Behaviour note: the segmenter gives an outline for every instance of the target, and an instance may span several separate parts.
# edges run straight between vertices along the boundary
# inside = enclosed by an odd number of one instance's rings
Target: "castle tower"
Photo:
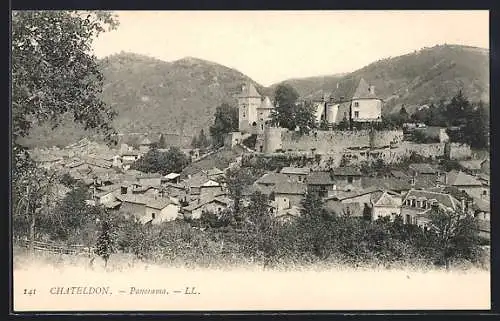
[[[241,86],[241,93],[237,97],[238,101],[239,117],[239,131],[243,133],[248,133],[253,132],[257,130],[257,126],[258,118],[257,110],[261,105],[261,97],[252,83],[248,83]]]
[[[263,132],[266,126],[270,120],[272,111],[274,108],[273,104],[271,102],[270,98],[266,96],[262,101],[260,106],[259,106],[257,110],[258,120],[257,124],[258,126],[258,132]]]
[[[282,140],[281,135],[282,129],[278,127],[265,126],[264,133],[264,137],[263,152],[266,153],[273,153],[277,151],[278,150],[282,149]]]

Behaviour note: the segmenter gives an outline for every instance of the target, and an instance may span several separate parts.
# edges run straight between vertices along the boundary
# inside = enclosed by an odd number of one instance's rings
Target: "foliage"
[[[225,134],[232,132],[237,131],[239,126],[239,122],[238,109],[226,103],[223,103],[216,109],[214,122],[212,126],[210,126],[209,130],[215,146],[222,146],[224,142]]]
[[[111,254],[116,252],[116,233],[113,226],[111,222],[107,220],[103,220],[101,224],[100,234],[97,239],[95,253],[103,258],[105,262],[105,266],[107,266],[108,261]]]
[[[162,134],[164,133],[161,133],[157,145],[159,149],[163,149],[167,148],[167,146],[164,135]]]
[[[178,173],[182,171],[189,163],[187,156],[177,147],[171,147],[167,152],[161,152],[155,148],[151,148],[145,155],[132,164],[131,168],[144,172],[149,173],[159,173],[163,175],[174,172]]]
[[[208,139],[205,134],[203,129],[201,129],[199,134],[198,136],[194,136],[191,143],[191,147],[196,148],[204,149],[208,147],[210,144],[209,140]]]
[[[76,185],[77,181],[77,180],[73,178],[70,174],[66,173],[63,173],[65,174],[61,175],[60,180],[61,184],[62,184],[65,186],[70,188]]]
[[[417,143],[423,144],[432,143],[438,143],[439,141],[439,137],[435,137],[428,135],[424,134],[426,133],[419,129],[414,129],[412,132],[412,140]]]
[[[276,87],[274,95],[274,105],[277,107],[272,111],[271,118],[271,122],[273,125],[282,127],[291,130],[295,130],[296,126],[295,116],[297,112],[297,99],[299,98],[299,94],[297,92],[291,85],[281,84]]]
[[[312,130],[318,128],[318,125],[316,121],[315,109],[312,102],[308,101],[298,105],[295,112],[294,119],[295,124],[299,129],[299,134],[308,134]]]
[[[14,139],[27,136],[33,124],[50,122],[56,128],[63,114],[72,113],[75,121],[84,125],[85,129],[94,128],[101,131],[111,138],[114,133],[110,125],[116,113],[101,100],[101,95],[103,78],[94,55],[91,52],[92,40],[108,28],[113,29],[118,23],[110,13],[103,11],[84,12],[80,11],[14,11],[12,15],[12,114]]]
[[[466,215],[461,211],[457,211],[446,209],[439,207],[434,207],[429,216],[431,221],[429,225],[430,235],[438,264],[443,264],[448,267],[452,258],[459,258],[469,260],[474,262],[478,259],[479,249],[479,239],[477,229],[477,224],[475,220],[472,216]]]

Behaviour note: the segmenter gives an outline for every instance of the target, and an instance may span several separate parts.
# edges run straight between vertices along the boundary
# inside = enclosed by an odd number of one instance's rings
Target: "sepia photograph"
[[[490,310],[490,80],[489,15],[488,10],[460,11],[333,10],[311,11],[133,11],[23,10],[11,12],[11,204],[12,312],[201,311],[257,311]]]

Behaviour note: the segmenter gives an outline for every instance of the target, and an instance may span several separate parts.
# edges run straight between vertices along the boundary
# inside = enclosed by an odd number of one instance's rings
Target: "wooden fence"
[[[48,242],[34,241],[33,244],[33,249],[36,251],[48,252],[61,254],[80,255],[91,255],[94,249],[86,247],[82,245],[63,245],[55,243]],[[18,245],[29,249],[32,244],[33,243],[29,240],[20,239],[15,241]]]

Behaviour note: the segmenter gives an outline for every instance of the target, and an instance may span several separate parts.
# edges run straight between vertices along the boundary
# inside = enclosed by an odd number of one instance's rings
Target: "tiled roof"
[[[139,151],[131,150],[133,151],[123,151],[119,154],[122,156],[138,156],[140,154]]]
[[[355,203],[343,203],[339,201],[334,201],[330,200],[325,207],[332,211],[337,215],[348,215],[356,217],[362,217],[363,215],[363,211],[364,205],[361,204],[357,202]]]
[[[408,179],[410,176],[406,173],[402,172],[404,171],[392,170],[390,174],[396,178],[401,178]]]
[[[241,93],[237,96],[242,97],[251,97],[260,98],[261,96],[257,91],[255,87],[252,83],[249,82],[241,86]]]
[[[373,202],[374,206],[387,206],[398,207],[402,205],[402,200],[400,195],[397,195],[391,194],[387,192],[384,192],[380,195],[375,195],[379,198],[373,199]]]
[[[152,144],[151,140],[150,140],[146,137],[141,141],[140,145],[150,145]]]
[[[276,184],[273,189],[276,195],[277,194],[290,194],[301,195],[305,195],[307,190],[307,185],[300,183],[290,183],[283,182]]]
[[[306,181],[308,185],[334,185],[335,183],[330,174],[330,172],[320,171],[315,171],[317,172],[312,172],[308,174]]]
[[[409,180],[410,179],[387,178],[362,177],[361,181],[363,188],[374,187],[378,187],[382,189],[396,191],[402,191],[411,189],[411,184]]]
[[[260,107],[258,108],[263,109],[272,109],[275,107],[272,104],[272,103],[268,96],[266,96],[262,101]]]
[[[286,167],[284,167],[280,172],[280,173],[285,174],[293,174],[302,175],[306,175],[310,173],[310,169],[308,168],[287,167]]]
[[[206,171],[206,175],[211,176],[219,175],[223,175],[224,173],[224,172],[216,167],[213,168]]]
[[[172,180],[170,179],[174,179],[180,176],[180,174],[176,173],[170,173],[166,175],[165,174],[165,179]]]
[[[447,184],[453,186],[482,186],[482,184],[478,179],[473,176],[460,171],[459,172],[455,171],[450,171],[452,172],[447,173]]]
[[[340,167],[336,168],[333,170],[333,174],[336,176],[361,176],[361,172],[359,168],[354,167],[350,166],[343,166],[345,167]]]
[[[461,166],[464,168],[471,170],[479,170],[481,169],[481,165],[483,161],[484,160],[468,160],[466,161],[459,161],[460,166]]]
[[[171,202],[169,198],[158,198],[148,201],[146,204],[146,206],[151,208],[160,209],[160,210],[171,204]]]
[[[213,202],[217,202],[225,205],[229,205],[231,200],[226,196],[215,196],[217,197],[212,197],[204,199],[202,199],[198,202],[194,202],[187,206],[183,208],[183,210],[188,211],[192,211],[206,204],[212,203]]]
[[[478,210],[484,212],[488,212],[488,214],[491,210],[491,208],[490,203],[479,198],[474,197],[474,202],[473,207]]]
[[[449,208],[456,209],[458,204],[461,203],[456,199],[448,194],[441,193],[422,190],[410,190],[404,199],[405,200],[413,197],[414,198],[418,199],[419,198],[424,198],[428,200],[432,200],[433,199],[444,206]]]
[[[429,164],[425,163],[415,163],[409,165],[409,168],[419,173],[424,174],[434,174],[438,173],[438,170]]]
[[[288,177],[284,174],[280,173],[276,173],[272,172],[274,173],[267,173],[265,174],[256,181],[257,184],[275,184],[287,182],[289,183],[290,181]]]
[[[162,178],[162,175],[158,173],[144,173],[137,175],[136,179],[149,179],[158,178]]]
[[[382,191],[380,188],[376,187],[371,187],[369,188],[357,191],[343,191],[339,190],[335,191],[334,195],[330,196],[325,200],[344,200],[358,197],[363,195],[370,194]]]

